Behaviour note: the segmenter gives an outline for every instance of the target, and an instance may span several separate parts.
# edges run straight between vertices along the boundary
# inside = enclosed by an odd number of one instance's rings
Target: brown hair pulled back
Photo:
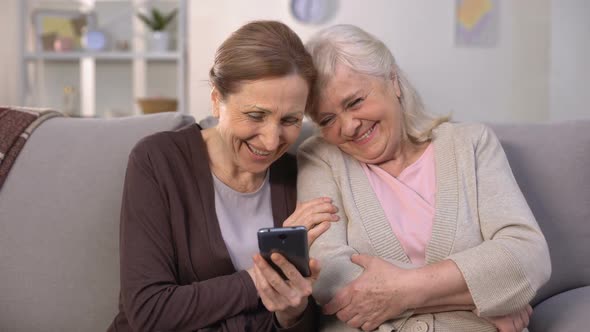
[[[240,83],[268,78],[275,78],[297,73],[307,82],[310,94],[316,78],[316,73],[312,59],[297,34],[286,25],[276,21],[253,21],[243,26],[234,32],[221,44],[216,53],[214,63],[209,74],[211,83],[220,93],[223,98],[238,91]]]

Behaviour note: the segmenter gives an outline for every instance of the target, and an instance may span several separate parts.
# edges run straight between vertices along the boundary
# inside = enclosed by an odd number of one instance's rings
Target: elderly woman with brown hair
[[[115,331],[308,331],[315,329],[315,302],[307,300],[320,271],[316,260],[310,261],[311,277],[305,278],[280,254],[273,254],[272,259],[290,279],[284,281],[258,253],[256,232],[259,228],[295,224],[314,228],[308,234],[310,243],[336,219],[335,208],[327,198],[316,198],[300,204],[296,202],[296,160],[285,153],[298,137],[316,74],[311,58],[297,35],[283,23],[270,21],[248,23],[233,33],[218,49],[210,74],[213,115],[220,121],[216,127],[203,129],[196,124],[175,132],[157,133],[140,141],[130,154],[123,194],[120,241],[121,274],[120,311],[108,331]]]
[[[547,244],[513,176],[499,141],[491,130],[480,124],[450,123],[447,118],[432,116],[425,111],[418,95],[395,62],[391,53],[383,43],[357,27],[342,24],[320,31],[307,44],[318,73],[314,102],[308,113],[322,134],[306,141],[299,150],[298,196],[302,200],[328,196],[339,209],[340,221],[316,239],[310,251],[322,264],[322,274],[314,287],[314,296],[323,306],[326,316],[323,330],[340,331],[351,329],[390,331],[496,331],[520,331],[527,326],[531,310],[529,304],[538,289],[549,279],[551,269]]]

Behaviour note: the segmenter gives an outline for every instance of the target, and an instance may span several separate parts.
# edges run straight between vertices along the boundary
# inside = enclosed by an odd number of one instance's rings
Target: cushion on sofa
[[[590,286],[574,289],[554,296],[540,303],[535,307],[531,322],[529,327],[530,331],[557,332],[573,332],[588,331],[588,313],[590,313]]]
[[[87,119],[57,118],[49,120],[40,126],[25,145],[8,176],[0,194],[0,331],[105,331],[117,311],[119,283],[118,239],[120,204],[125,171],[129,152],[139,139],[154,132],[179,128],[194,122],[193,118],[175,113],[115,119]]]
[[[552,265],[552,277],[536,296],[534,304],[561,292],[590,285],[590,124],[590,120],[581,120],[574,122],[546,124],[491,125],[498,136],[506,153],[515,177],[533,212],[548,242]]]

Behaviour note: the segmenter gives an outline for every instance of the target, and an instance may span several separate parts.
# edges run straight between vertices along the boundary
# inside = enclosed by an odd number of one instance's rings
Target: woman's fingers
[[[325,222],[320,223],[314,227],[308,230],[308,245],[311,246],[316,239],[322,234],[330,228],[331,223],[329,222],[323,221]]]
[[[312,284],[313,283],[318,279],[320,272],[321,269],[319,261],[313,258],[310,258],[310,262],[309,263],[311,275],[310,278],[312,280]]]
[[[323,307],[323,313],[326,315],[331,315],[335,314],[339,312],[348,306],[352,301],[352,293],[349,289],[351,288],[351,284],[349,284],[338,291],[334,297],[326,304]]]
[[[330,204],[330,205],[319,207],[316,209],[310,209],[301,214],[296,221],[297,225],[305,226],[308,230],[312,229],[322,222],[333,222],[337,221],[341,218],[334,212],[336,207]]]
[[[325,212],[330,213],[334,213],[338,212],[338,208],[335,206],[331,200],[327,201],[323,201],[314,202],[311,204],[301,207],[306,209],[309,213],[320,213]]]
[[[523,323],[523,329],[526,328],[529,324],[530,320],[530,316],[528,313],[528,308],[524,308],[524,309],[520,311],[520,316]]]
[[[522,332],[522,331],[525,327],[524,323],[521,317],[521,313],[520,311],[515,313],[512,316],[513,323],[515,332]]]
[[[337,312],[336,315],[339,320],[346,323],[347,325],[356,315],[357,317],[357,313],[352,311],[350,306],[346,306]]]
[[[254,268],[254,272],[257,282],[255,283],[260,297],[264,305],[268,311],[273,312],[281,310],[281,307],[279,303],[280,298],[280,294],[277,294],[265,278],[258,267],[256,265]]]
[[[315,209],[324,209],[328,207],[333,206],[332,203],[332,199],[328,197],[320,197],[308,201],[302,202],[298,202],[294,214],[299,213],[303,213],[303,212]]]
[[[273,261],[283,272],[288,279],[288,285],[286,288],[276,289],[288,299],[289,299],[291,305],[295,307],[300,305],[301,298],[306,298],[312,294],[312,285],[310,281],[303,277],[297,269],[285,258],[281,254],[273,253],[271,257]],[[283,283],[287,286],[287,281]]]
[[[309,229],[311,229],[319,223],[326,221],[335,221],[340,218],[335,214],[339,209],[333,204],[331,198],[321,197],[302,203],[298,203],[295,212],[282,224],[287,227],[294,226],[304,226]]]
[[[349,320],[347,321],[346,322],[347,325],[353,328],[360,328],[365,323],[361,315],[357,314]]]
[[[512,316],[510,314],[505,316],[491,317],[483,317],[495,326],[498,331],[499,332],[515,332],[514,329],[515,329]]]
[[[362,325],[361,329],[364,331],[371,331],[376,330],[379,325],[377,325],[371,322],[366,322]]]
[[[279,267],[288,280],[284,280],[273,270],[271,266],[264,261],[261,256],[257,255],[255,257],[256,268],[267,283],[267,287],[271,288],[275,292],[264,292],[269,296],[273,296],[279,300],[274,300],[275,305],[271,308],[277,311],[283,311],[291,308],[300,311],[304,310],[307,305],[308,298],[312,292],[312,285],[319,273],[319,265],[314,259],[310,265],[312,276],[309,278],[304,278],[295,267],[284,257],[276,252],[271,255],[272,262]]]
[[[337,215],[328,213],[319,213],[303,217],[300,219],[303,226],[304,226],[310,231],[317,227],[323,223],[329,223],[334,222],[339,220],[339,217]]]
[[[257,254],[254,257],[254,261],[256,266],[259,270],[264,278],[267,284],[275,291],[284,296],[290,296],[290,288],[280,275],[271,267],[261,255]],[[281,256],[278,254],[272,254],[272,257],[276,255]]]

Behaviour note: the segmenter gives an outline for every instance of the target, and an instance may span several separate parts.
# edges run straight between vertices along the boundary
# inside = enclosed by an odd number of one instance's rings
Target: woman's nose
[[[260,135],[263,146],[266,151],[273,151],[277,149],[280,141],[281,132],[280,131],[280,127],[273,124],[268,124],[264,129],[261,135]]]
[[[342,122],[341,132],[341,136],[347,139],[355,138],[358,134],[361,126],[361,120],[353,117],[350,113],[345,113],[340,115],[343,117]]]

